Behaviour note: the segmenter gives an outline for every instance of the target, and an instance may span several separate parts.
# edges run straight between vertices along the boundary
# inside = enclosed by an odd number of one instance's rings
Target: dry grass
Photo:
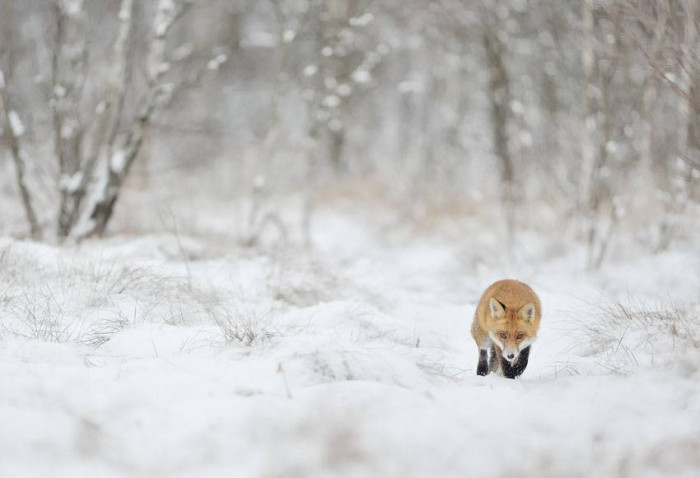
[[[640,365],[641,357],[652,361],[651,365],[669,360],[669,358],[690,348],[700,348],[700,342],[697,331],[700,325],[700,316],[690,308],[684,308],[672,303],[652,305],[631,299],[627,301],[615,299],[592,305],[594,311],[592,316],[582,322],[584,343],[589,355],[596,355],[599,365],[614,373],[625,373]]]
[[[86,260],[66,254],[55,261],[42,261],[40,254],[30,254],[23,245],[12,248],[8,246],[0,249],[0,332],[25,339],[59,343],[73,342],[97,348],[105,344],[115,335],[140,321],[158,321],[171,325],[188,325],[196,321],[211,321],[206,309],[213,303],[220,304],[220,299],[207,292],[194,288],[186,277],[169,276],[148,267],[115,261]],[[50,249],[40,246],[42,252],[50,254]]]
[[[211,311],[211,316],[218,327],[225,344],[238,344],[246,347],[250,347],[263,344],[269,341],[278,334],[273,328],[271,324],[270,315],[252,311],[223,308],[220,307],[215,310]]]
[[[105,319],[89,327],[82,336],[80,341],[94,348],[98,348],[106,343],[110,340],[117,334],[132,325],[135,322],[127,316],[120,310],[118,315],[111,319]]]
[[[13,321],[4,320],[2,324],[2,330],[12,335],[30,340],[36,340],[54,343],[62,343],[81,340],[84,332],[83,324],[79,321],[64,321],[64,304],[48,289],[43,294],[23,294],[6,301],[2,306],[4,318],[13,317],[17,319]]]
[[[270,314],[259,310],[243,309],[228,292],[198,287],[191,277],[170,276],[162,271],[132,263],[124,263],[112,260],[87,260],[66,254],[54,261],[44,260],[38,255],[28,253],[19,247],[11,249],[7,247],[0,249],[0,332],[17,338],[57,343],[72,343],[98,348],[126,329],[144,322],[162,323],[173,326],[217,326],[224,343],[251,347],[263,344],[277,334],[271,326]],[[185,344],[183,348],[190,348],[192,344]]]

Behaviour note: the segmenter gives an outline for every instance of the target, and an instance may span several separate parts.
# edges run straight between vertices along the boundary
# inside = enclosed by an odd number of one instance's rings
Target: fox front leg
[[[490,348],[490,354],[488,364],[488,369],[489,373],[498,372],[498,368],[501,360],[500,349],[497,353],[497,348],[495,344],[492,344]]]
[[[501,357],[501,363],[503,374],[506,378],[513,379],[523,373],[527,366],[529,357],[530,349],[530,345],[520,352],[519,356],[517,360],[514,364],[510,364],[508,361]]]
[[[487,349],[479,349],[479,357],[477,369],[477,375],[484,376],[488,374],[489,372],[488,356]]]

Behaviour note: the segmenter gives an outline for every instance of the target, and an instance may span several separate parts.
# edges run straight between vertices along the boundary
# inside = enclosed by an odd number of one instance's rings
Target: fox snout
[[[519,355],[519,351],[516,349],[514,350],[504,350],[503,353],[503,358],[505,358],[511,364],[517,361]]]

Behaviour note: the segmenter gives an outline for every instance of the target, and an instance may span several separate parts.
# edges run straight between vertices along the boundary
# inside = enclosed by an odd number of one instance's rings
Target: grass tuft
[[[238,344],[248,347],[265,343],[269,341],[278,334],[271,329],[269,315],[265,314],[260,314],[248,311],[221,309],[222,310],[212,312],[212,316],[221,333],[224,343],[229,344]]]
[[[667,362],[670,358],[691,348],[700,348],[697,331],[700,324],[700,318],[697,313],[672,303],[651,305],[632,299],[625,302],[617,298],[595,305],[592,317],[583,322],[584,343],[588,354],[597,356],[599,365],[614,373],[626,373],[639,366],[642,360],[651,361],[645,365]]]

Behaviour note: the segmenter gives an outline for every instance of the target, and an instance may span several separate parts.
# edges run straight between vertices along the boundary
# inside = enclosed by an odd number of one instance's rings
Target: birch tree
[[[82,165],[82,147],[84,131],[80,113],[85,79],[85,59],[87,52],[85,41],[85,14],[83,0],[58,0],[52,3],[55,26],[55,36],[53,40],[52,65],[51,71],[52,81],[52,96],[50,105],[53,113],[54,143],[55,154],[59,167],[59,205],[57,231],[59,238],[65,238],[71,230],[71,219],[74,207],[74,190],[80,181]]]
[[[57,0],[50,5],[55,31],[52,38],[50,77],[51,91],[49,106],[52,114],[54,154],[58,165],[58,209],[56,217],[56,236],[61,241],[71,236],[75,239],[104,234],[125,180],[141,150],[155,113],[176,87],[175,82],[164,80],[170,68],[167,52],[167,38],[172,27],[191,5],[173,0],[157,0],[147,46],[145,84],[135,116],[128,119],[125,107],[129,76],[137,57],[130,49],[134,28],[134,13],[137,4],[132,0],[120,0],[116,33],[111,50],[111,62],[107,78],[92,114],[87,114],[85,88],[87,77],[86,59],[88,55],[86,6],[83,0]],[[26,182],[17,128],[6,127],[3,132],[15,162],[19,187],[33,236],[38,235],[38,224]],[[1,106],[5,124],[15,124],[16,114],[10,107],[3,81]]]
[[[61,207],[58,220],[59,237],[64,238],[70,234],[78,219],[82,203],[85,198],[99,160],[107,158],[114,149],[114,144],[118,131],[119,121],[122,115],[127,83],[129,44],[133,21],[133,0],[122,0],[118,15],[119,24],[117,36],[114,42],[112,64],[103,100],[98,104],[92,126],[88,131],[88,139],[85,143],[81,161],[76,171],[69,175],[63,172],[59,186],[61,193]]]
[[[79,226],[76,233],[78,238],[104,234],[125,180],[140,150],[151,123],[153,115],[157,108],[174,86],[161,81],[169,68],[166,56],[166,42],[168,33],[176,21],[185,12],[185,7],[178,6],[174,0],[159,0],[156,9],[147,58],[146,69],[147,79],[145,96],[142,100],[140,110],[132,121],[125,142],[114,149],[109,144],[105,146],[108,159],[102,172],[102,177],[95,194],[95,198],[87,208],[83,221]],[[123,22],[130,22],[131,0],[123,0],[121,12],[125,18]],[[110,90],[120,93],[118,87]],[[117,53],[121,52],[121,48],[116,48]],[[128,35],[120,30],[120,34]],[[130,27],[124,26],[125,30]]]
[[[39,239],[41,233],[38,222],[36,213],[33,206],[30,193],[27,185],[23,152],[20,143],[20,138],[24,132],[24,128],[17,113],[11,108],[3,72],[0,69],[0,127],[4,138],[9,147],[12,160],[14,164],[16,184],[20,194],[21,201],[29,227],[31,239]]]

